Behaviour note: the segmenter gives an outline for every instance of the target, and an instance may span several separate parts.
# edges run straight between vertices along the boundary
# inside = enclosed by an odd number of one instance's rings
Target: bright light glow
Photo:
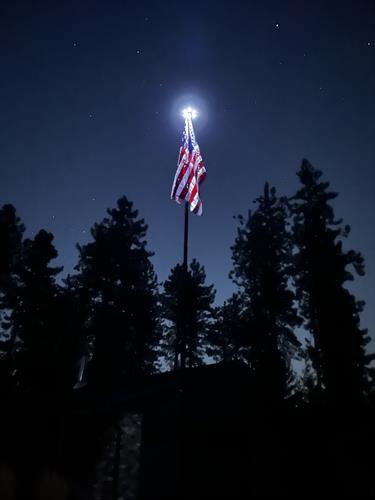
[[[189,106],[189,107],[186,108],[182,110],[182,115],[185,119],[189,117],[189,116],[193,119],[197,117],[198,115],[198,114],[197,110],[196,110]]]

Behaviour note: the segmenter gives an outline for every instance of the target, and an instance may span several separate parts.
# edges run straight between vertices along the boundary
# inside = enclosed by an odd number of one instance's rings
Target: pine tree
[[[164,293],[162,298],[163,310],[162,314],[164,321],[164,336],[162,348],[162,354],[170,366],[175,368],[182,367],[192,367],[202,364],[205,352],[205,345],[212,317],[212,305],[214,301],[215,293],[212,285],[205,285],[206,278],[205,269],[197,260],[193,259],[188,270],[183,265],[177,264],[172,270],[164,285]]]
[[[302,312],[307,328],[312,334],[314,342],[310,349],[311,358],[317,374],[319,388],[326,391],[332,402],[352,401],[359,398],[365,389],[366,381],[366,366],[372,357],[366,356],[365,347],[369,340],[366,330],[360,329],[360,316],[364,303],[357,300],[343,284],[354,279],[352,269],[360,276],[364,275],[364,260],[360,253],[352,250],[343,251],[342,239],[348,236],[350,230],[349,226],[342,226],[342,220],[335,220],[334,211],[329,202],[337,197],[336,193],[328,192],[329,183],[320,181],[322,173],[304,159],[298,174],[302,187],[292,199],[294,218],[294,235],[298,250],[296,257],[296,284]]]
[[[23,242],[22,255],[17,267],[18,286],[17,291],[17,304],[12,312],[11,319],[12,335],[16,338],[17,344],[15,358],[18,386],[24,390],[55,390],[72,388],[74,379],[75,365],[75,346],[73,305],[66,293],[56,282],[56,278],[63,268],[50,266],[50,262],[57,257],[57,252],[53,244],[53,235],[42,229],[33,240],[27,239]]]
[[[207,354],[212,357],[217,361],[226,361],[242,360],[246,359],[246,349],[243,348],[246,343],[246,322],[243,316],[243,301],[240,293],[235,293],[220,307],[215,308],[213,316],[214,320],[208,334],[208,339]]]
[[[17,280],[16,269],[20,258],[22,246],[23,233],[25,229],[19,218],[16,214],[16,209],[11,204],[6,204],[0,210],[0,388],[9,389],[11,385],[11,374],[13,370],[13,362],[12,355],[15,337],[11,335],[10,313],[16,304],[16,296]]]
[[[240,225],[235,243],[232,249],[233,270],[231,276],[240,288],[243,302],[243,318],[246,319],[247,329],[244,347],[247,351],[248,363],[253,371],[256,384],[264,394],[265,398],[276,401],[284,398],[289,389],[291,369],[290,365],[292,356],[296,354],[300,346],[293,329],[300,323],[294,304],[294,294],[290,286],[290,278],[292,271],[292,243],[287,226],[288,211],[285,198],[277,198],[275,188],[270,188],[266,182],[263,195],[256,200],[257,208],[246,220],[239,216]]]
[[[107,210],[109,217],[104,218],[102,222],[93,226],[91,233],[94,241],[82,246],[78,246],[80,257],[77,267],[79,274],[74,278],[83,307],[87,313],[85,322],[87,339],[94,339],[94,350],[89,372],[89,382],[91,386],[100,389],[114,389],[122,386],[127,382],[154,370],[159,338],[157,280],[150,258],[153,254],[147,250],[145,238],[147,227],[143,219],[139,219],[137,210],[133,210],[133,204],[124,196],[117,201],[117,208]]]

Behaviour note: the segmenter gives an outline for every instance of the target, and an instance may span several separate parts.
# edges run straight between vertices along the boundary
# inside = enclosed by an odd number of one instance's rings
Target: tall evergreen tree
[[[214,320],[208,334],[208,339],[207,354],[212,357],[217,361],[247,360],[247,349],[243,347],[247,343],[246,334],[246,322],[243,316],[243,302],[241,294],[235,293],[219,307],[215,308],[213,316]]]
[[[21,254],[23,234],[25,228],[16,214],[16,210],[13,205],[5,204],[0,210],[0,284],[2,295],[6,291],[10,281],[14,280],[15,268]]]
[[[25,229],[19,218],[16,214],[16,209],[11,204],[5,204],[0,210],[0,388],[6,389],[10,388],[12,367],[12,354],[14,343],[14,336],[11,335],[11,328],[10,318],[11,312],[16,304],[16,291],[18,284],[16,271],[21,254],[22,246],[23,233]]]
[[[56,282],[56,278],[63,268],[50,266],[50,262],[57,257],[57,252],[53,244],[53,235],[42,229],[33,240],[27,238],[23,244],[22,255],[17,267],[17,276],[19,281],[17,289],[17,303],[11,315],[11,324],[12,334],[17,340],[16,358],[17,380],[20,387],[27,390],[32,389],[45,390],[68,389],[73,386],[75,367],[75,344],[73,316],[73,306],[65,292]]]
[[[318,383],[321,389],[325,389],[333,402],[357,399],[363,393],[366,383],[366,366],[372,357],[366,355],[365,346],[369,340],[366,330],[360,328],[360,314],[364,303],[356,300],[352,293],[344,286],[347,281],[353,280],[353,270],[359,275],[364,275],[364,260],[360,253],[352,250],[343,251],[342,239],[348,236],[350,230],[349,226],[342,226],[342,220],[335,220],[334,211],[329,202],[338,196],[329,191],[329,183],[320,181],[322,173],[304,159],[298,174],[302,187],[292,199],[294,218],[294,233],[298,251],[296,258],[296,283],[303,316],[314,340],[314,345],[310,347],[311,358],[317,373]]]
[[[300,323],[294,304],[295,295],[289,285],[292,262],[292,243],[287,226],[287,218],[288,214],[286,200],[276,196],[276,191],[266,183],[263,195],[256,200],[257,208],[254,213],[250,213],[247,220],[239,217],[240,225],[235,243],[232,249],[233,270],[231,276],[240,288],[244,307],[242,314],[247,323],[247,334],[245,344],[248,354],[248,362],[254,373],[254,378],[265,397],[274,400],[280,400],[287,394],[291,371],[290,366],[291,358],[297,351],[300,345],[294,333],[294,328]]]
[[[162,355],[173,368],[183,367],[193,367],[202,364],[205,352],[205,345],[212,317],[212,306],[215,295],[213,285],[205,285],[206,278],[205,269],[197,260],[193,259],[188,270],[183,265],[177,264],[171,271],[170,275],[164,284],[164,293],[162,299],[162,314],[164,321],[164,337],[162,347]]]
[[[102,222],[94,225],[91,232],[94,241],[78,247],[80,258],[76,269],[80,273],[74,278],[82,304],[87,310],[86,325],[86,336],[94,339],[94,351],[89,372],[89,382],[94,387],[101,389],[113,389],[143,374],[153,372],[159,338],[157,280],[150,258],[153,254],[147,250],[145,238],[147,230],[144,220],[138,218],[138,212],[127,198],[123,197],[117,201],[117,208],[107,210],[108,216]]]

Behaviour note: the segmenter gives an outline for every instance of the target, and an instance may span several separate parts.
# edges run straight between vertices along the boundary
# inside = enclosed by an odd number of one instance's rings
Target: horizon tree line
[[[181,367],[192,368],[213,359],[217,361],[238,361],[246,364],[253,375],[254,385],[265,400],[279,402],[300,389],[300,383],[293,369],[293,360],[302,360],[311,367],[309,397],[324,397],[334,404],[357,403],[368,390],[373,371],[370,365],[375,356],[367,353],[368,332],[360,327],[360,314],[365,303],[357,300],[344,284],[364,274],[364,259],[358,251],[343,249],[343,239],[349,235],[350,228],[336,219],[330,202],[338,195],[329,191],[329,183],[321,181],[322,173],[304,159],[298,174],[301,187],[292,197],[278,196],[275,188],[266,183],[263,192],[255,201],[255,209],[245,217],[238,216],[237,236],[232,247],[232,268],[230,275],[238,290],[220,306],[214,306],[215,292],[214,285],[207,285],[204,266],[194,259],[187,268],[180,264],[174,265],[166,281],[160,287],[151,260],[153,253],[147,249],[147,226],[126,196],[119,199],[116,207],[107,211],[107,216],[91,228],[92,241],[82,246],[78,245],[79,259],[74,273],[58,284],[57,277],[63,268],[50,265],[57,256],[52,233],[42,230],[32,239],[24,238],[25,228],[12,205],[4,205],[0,210],[0,389],[21,391],[44,390],[70,390],[76,381],[78,360],[83,355],[89,358],[87,385],[94,390],[120,390],[133,381],[161,370],[164,365],[175,370]],[[295,333],[302,328],[307,336],[305,346]]]

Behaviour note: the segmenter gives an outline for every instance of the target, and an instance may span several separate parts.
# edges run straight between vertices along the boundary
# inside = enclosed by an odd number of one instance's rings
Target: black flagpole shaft
[[[188,202],[185,202],[184,228],[184,245],[183,260],[184,282],[184,289],[186,288],[186,284],[188,267],[188,214],[189,216],[188,207]],[[182,324],[180,326],[181,330],[180,333],[181,337],[180,352],[180,368],[183,370],[186,366],[186,322],[185,324],[186,319],[183,314]],[[181,383],[182,386],[182,380]]]
[[[183,263],[184,269],[187,270],[188,264],[188,202],[185,202],[185,212],[184,233],[184,244]]]

